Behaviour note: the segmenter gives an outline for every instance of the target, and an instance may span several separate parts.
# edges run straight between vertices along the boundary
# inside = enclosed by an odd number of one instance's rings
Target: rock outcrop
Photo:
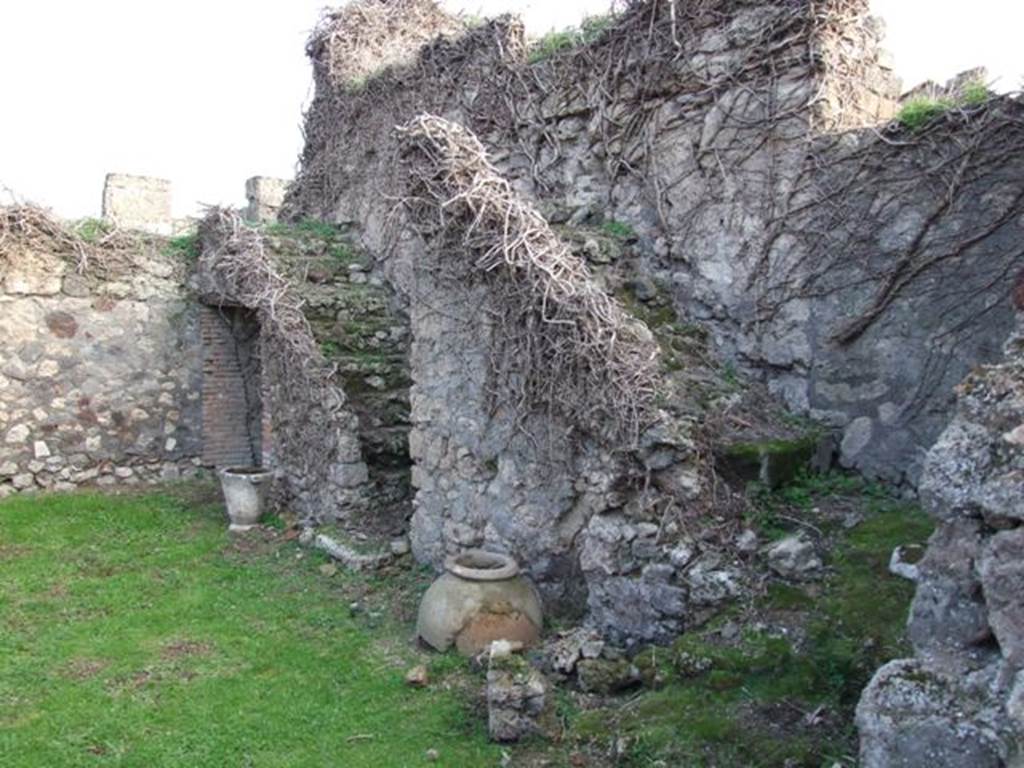
[[[879,670],[863,694],[856,716],[861,738],[861,761],[864,768],[1016,767],[1024,757],[1024,525],[1024,331],[1024,327],[1006,344],[1006,362],[976,370],[959,386],[956,416],[927,456],[921,486],[923,501],[939,525],[918,568],[918,586],[907,628],[917,657],[892,662]]]

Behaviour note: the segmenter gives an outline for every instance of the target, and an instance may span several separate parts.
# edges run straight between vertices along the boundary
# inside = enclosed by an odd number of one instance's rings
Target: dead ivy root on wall
[[[255,311],[259,324],[264,379],[262,391],[271,414],[273,452],[282,471],[284,501],[293,501],[301,514],[319,519],[349,514],[361,499],[368,473],[360,455],[357,419],[348,407],[344,392],[332,381],[336,369],[327,362],[317,346],[299,298],[273,264],[266,251],[259,231],[244,222],[235,212],[214,207],[200,223],[201,252],[199,268],[202,293],[214,305],[241,306]]]
[[[409,176],[408,217],[438,254],[453,254],[448,280],[487,280],[493,300],[495,329],[491,355],[495,394],[524,417],[531,412],[554,413],[586,432],[635,446],[641,431],[655,420],[658,348],[649,330],[595,283],[585,262],[556,237],[542,216],[514,192],[489,161],[478,139],[459,125],[432,115],[420,115],[398,130],[406,149],[404,160]]]

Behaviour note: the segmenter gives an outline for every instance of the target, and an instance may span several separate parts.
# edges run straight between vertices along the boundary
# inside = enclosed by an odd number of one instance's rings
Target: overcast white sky
[[[302,45],[325,0],[160,0],[7,0],[0,11],[0,72],[4,72],[3,111],[0,115],[0,193],[6,186],[23,199],[46,205],[65,217],[98,215],[104,174],[111,171],[166,177],[173,181],[176,214],[193,213],[198,203],[242,204],[244,179],[253,175],[292,177],[301,143],[301,108],[310,96],[310,73]],[[1024,81],[1024,57],[1020,54],[1024,7],[1020,0],[975,0],[968,5],[950,0],[873,0],[876,12],[887,20],[890,48],[906,87],[928,78],[942,81],[979,63],[988,66],[1002,90],[1018,89]],[[576,22],[586,11],[601,12],[609,0],[445,0],[447,5],[484,16],[511,10],[524,14],[531,35]]]

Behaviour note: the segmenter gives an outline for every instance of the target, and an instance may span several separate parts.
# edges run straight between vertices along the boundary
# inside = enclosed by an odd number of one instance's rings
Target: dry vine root
[[[5,270],[16,243],[21,247],[34,244],[42,246],[42,250],[69,259],[81,273],[89,265],[91,248],[72,232],[42,210],[33,206],[17,205],[0,209],[0,277]]]
[[[75,226],[57,220],[46,211],[31,205],[0,206],[0,278],[4,274],[16,250],[25,249],[57,256],[71,265],[77,274],[100,280],[130,276],[134,272],[136,261],[140,255],[154,255],[161,250],[162,238],[141,233],[127,231],[108,225],[94,238],[85,239]]]
[[[453,34],[464,30],[464,25],[432,3],[424,3],[419,0],[355,0],[338,9],[325,10],[307,42],[307,54],[327,70],[325,74],[334,82],[358,88],[372,75],[384,67],[409,62],[409,57],[424,44],[441,34]]]
[[[489,161],[479,140],[461,126],[434,115],[420,115],[398,130],[405,146],[404,161],[409,174],[409,219],[442,258],[456,253],[448,279],[486,280],[498,315],[492,339],[493,374],[503,397],[522,411],[556,412],[574,426],[592,434],[621,439],[631,446],[655,417],[654,399],[658,381],[658,348],[646,326],[635,319],[595,283],[585,263],[561,242],[538,212],[517,195]]]
[[[275,268],[265,249],[259,231],[245,223],[236,212],[214,207],[200,223],[201,252],[199,270],[212,280],[222,305],[245,307],[255,312],[260,328],[260,340],[267,381],[272,383],[272,397],[286,403],[299,398],[313,406],[287,421],[283,416],[289,409],[273,409],[275,450],[286,456],[306,462],[300,473],[314,483],[330,475],[331,466],[346,459],[338,457],[338,432],[355,429],[355,418],[347,408],[344,393],[333,381],[335,370],[325,359],[316,344],[308,322],[302,310],[302,303]]]

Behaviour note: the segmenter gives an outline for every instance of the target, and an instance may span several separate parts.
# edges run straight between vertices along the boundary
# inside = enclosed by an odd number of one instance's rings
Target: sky
[[[0,71],[4,72],[4,108],[0,116],[0,203],[34,201],[67,218],[99,215],[103,178],[109,171],[171,178],[176,215],[194,214],[200,204],[244,204],[244,180],[254,174],[292,178],[302,143],[300,113],[312,95],[310,66],[304,55],[304,42],[326,0],[160,0],[9,0],[0,11]],[[872,0],[874,12],[887,20],[887,44],[906,88],[927,79],[941,81],[981,63],[997,78],[996,90],[1016,90],[1024,84],[1024,62],[1019,41],[1024,24],[1024,4],[1017,0],[974,0],[969,6],[952,0]],[[523,15],[530,35],[575,23],[585,14],[606,10],[609,0],[442,0],[447,7],[485,17],[512,10]]]

